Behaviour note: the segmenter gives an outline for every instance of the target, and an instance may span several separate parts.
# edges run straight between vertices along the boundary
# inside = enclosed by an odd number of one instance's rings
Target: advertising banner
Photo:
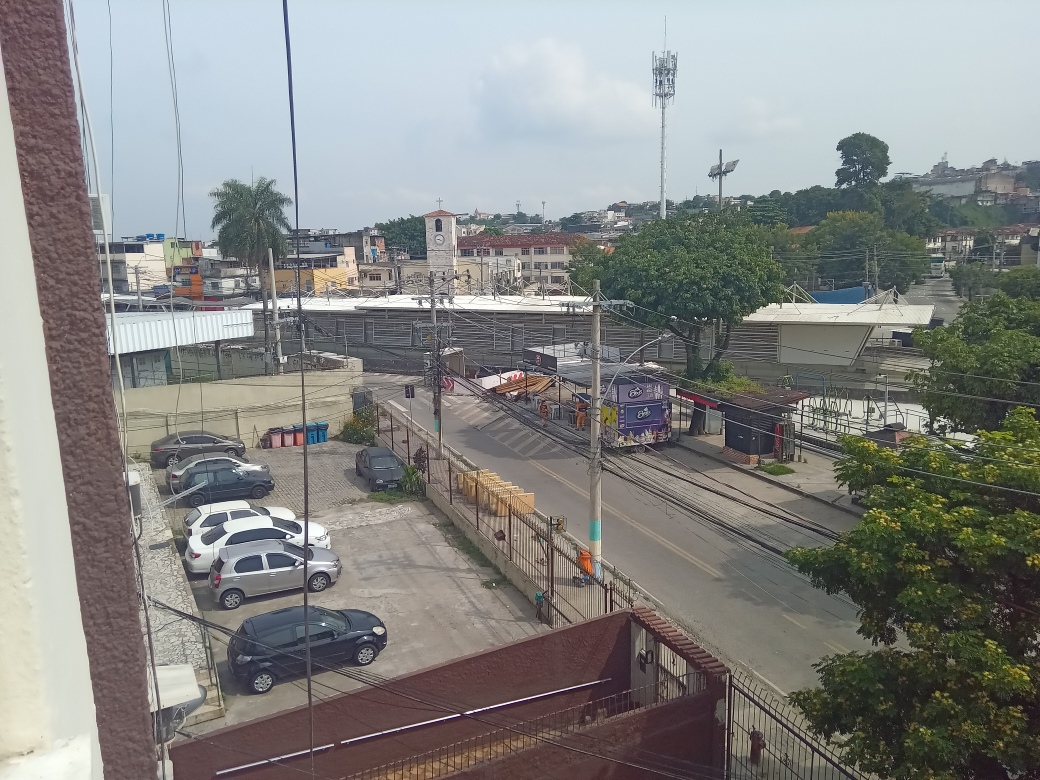
[[[662,400],[668,396],[668,387],[667,383],[656,381],[641,383],[615,383],[610,392],[609,400],[622,405],[626,404]]]

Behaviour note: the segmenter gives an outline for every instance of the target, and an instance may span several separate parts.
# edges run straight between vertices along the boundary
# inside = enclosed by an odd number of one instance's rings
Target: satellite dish
[[[722,173],[726,174],[730,173],[735,170],[740,160],[732,160],[734,161],[727,162],[724,167]]]

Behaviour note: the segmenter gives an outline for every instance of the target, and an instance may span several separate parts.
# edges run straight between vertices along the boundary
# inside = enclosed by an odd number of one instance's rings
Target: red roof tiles
[[[424,218],[435,217],[448,217],[459,216],[454,213],[444,210],[438,210],[431,212],[424,215],[423,214]]]

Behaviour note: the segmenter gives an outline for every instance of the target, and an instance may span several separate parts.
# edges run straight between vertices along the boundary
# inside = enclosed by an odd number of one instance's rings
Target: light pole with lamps
[[[889,380],[887,374],[878,374],[876,380],[884,379],[885,383],[884,405],[883,410],[883,427],[887,427],[887,417],[889,397]]]

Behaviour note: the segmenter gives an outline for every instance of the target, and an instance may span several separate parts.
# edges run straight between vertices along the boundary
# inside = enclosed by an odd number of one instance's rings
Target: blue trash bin
[[[322,421],[317,422],[318,443],[328,443],[328,432],[329,426],[328,422]]]
[[[312,445],[317,444],[319,440],[317,423],[312,422],[308,422],[306,428],[307,445]]]

